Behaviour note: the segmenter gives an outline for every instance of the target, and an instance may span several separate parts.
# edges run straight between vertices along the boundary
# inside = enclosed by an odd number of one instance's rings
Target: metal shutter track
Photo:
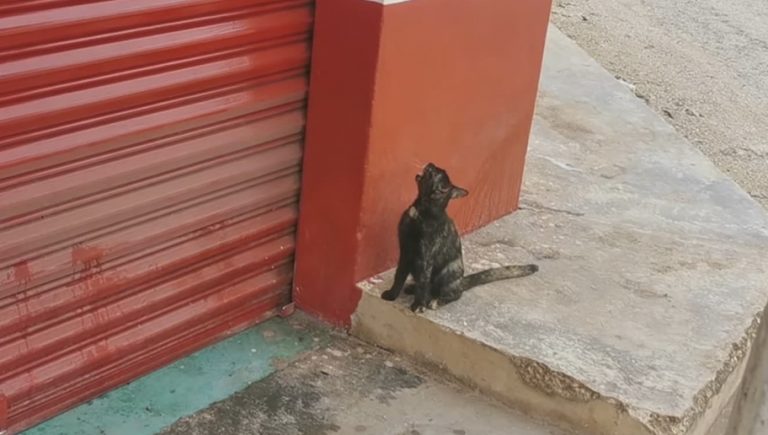
[[[6,422],[0,409],[0,428],[19,431],[277,313],[290,299],[312,17],[311,1],[207,0],[5,1],[0,6],[0,408],[7,405]]]

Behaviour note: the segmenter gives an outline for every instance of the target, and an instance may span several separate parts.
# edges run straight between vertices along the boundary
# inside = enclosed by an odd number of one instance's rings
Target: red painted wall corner
[[[297,235],[294,300],[299,308],[339,327],[347,327],[360,298],[360,292],[355,285],[354,270],[359,247],[357,229],[360,224],[360,212],[366,171],[367,145],[369,139],[382,10],[381,5],[363,0],[322,0],[316,6],[315,25],[300,206],[300,217]]]

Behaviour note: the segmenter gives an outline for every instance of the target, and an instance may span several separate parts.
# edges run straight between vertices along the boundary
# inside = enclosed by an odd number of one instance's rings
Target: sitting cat
[[[539,269],[536,264],[507,266],[486,270],[464,277],[464,270],[461,241],[454,223],[445,210],[450,200],[467,196],[469,191],[453,185],[445,170],[429,163],[416,178],[418,189],[418,196],[411,206],[404,212],[399,223],[398,234],[400,251],[397,269],[392,287],[381,295],[383,299],[393,301],[399,296],[409,275],[414,278],[413,292],[415,296],[411,309],[415,312],[423,312],[426,307],[435,308],[438,304],[443,305],[459,299],[463,292],[480,285],[500,280],[522,277],[535,273]]]

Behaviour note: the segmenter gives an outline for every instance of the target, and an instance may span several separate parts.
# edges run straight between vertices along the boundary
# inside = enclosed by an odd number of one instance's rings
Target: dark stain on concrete
[[[373,383],[379,386],[375,396],[377,400],[383,404],[388,405],[390,401],[394,400],[397,392],[404,389],[411,389],[416,388],[421,385],[424,381],[420,376],[409,372],[399,367],[394,366],[390,367],[384,364],[375,366],[372,375],[374,376]]]
[[[162,435],[326,435],[338,433],[369,433],[365,424],[342,429],[337,423],[336,414],[363,400],[376,400],[385,406],[397,398],[399,391],[420,387],[425,381],[422,377],[390,361],[391,354],[374,348],[362,351],[348,340],[334,342],[330,348],[313,351],[294,363],[222,401],[214,404],[208,408],[178,421],[163,431]]]
[[[217,435],[246,434],[280,435],[297,434],[310,434],[325,435],[337,432],[340,428],[330,420],[330,416],[325,415],[318,403],[322,398],[322,391],[309,380],[299,380],[295,383],[287,383],[279,376],[271,376],[264,380],[251,385],[244,390],[194,415],[181,420],[163,432],[168,435],[205,434]]]

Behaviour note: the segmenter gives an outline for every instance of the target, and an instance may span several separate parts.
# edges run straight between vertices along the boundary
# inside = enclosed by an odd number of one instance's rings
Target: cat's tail
[[[534,274],[540,269],[536,264],[529,264],[527,265],[513,265],[490,269],[468,275],[462,278],[460,282],[460,287],[462,292],[478,286],[497,281],[522,277]]]

